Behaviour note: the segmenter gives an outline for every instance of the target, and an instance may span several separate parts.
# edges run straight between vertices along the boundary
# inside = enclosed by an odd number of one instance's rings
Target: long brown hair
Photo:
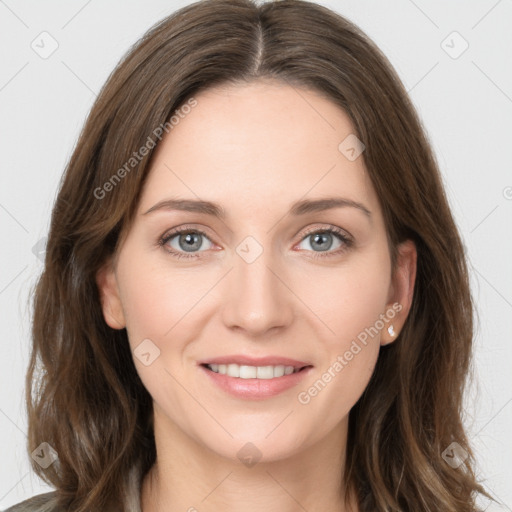
[[[134,484],[133,473],[144,476],[156,460],[151,398],[139,378],[132,359],[126,331],[110,329],[104,321],[94,274],[116,250],[121,236],[130,227],[154,148],[134,164],[130,159],[169,120],[175,111],[200,91],[216,85],[247,83],[263,77],[316,91],[346,111],[366,148],[362,157],[380,200],[393,255],[398,243],[412,238],[418,250],[417,273],[412,308],[398,340],[382,349],[373,375],[365,392],[350,413],[346,468],[343,476],[347,490],[355,489],[361,511],[466,512],[478,510],[473,502],[479,493],[487,494],[475,477],[473,456],[462,422],[462,400],[471,360],[473,332],[473,313],[465,251],[448,205],[436,161],[420,121],[402,83],[385,56],[363,32],[345,18],[317,4],[298,0],[284,0],[259,5],[251,0],[206,0],[184,7],[150,29],[115,68],[95,102],[66,169],[53,209],[44,269],[34,294],[33,347],[26,380],[30,452],[45,441],[58,452],[58,460],[46,469],[31,461],[37,474],[56,488],[60,506],[71,511],[102,510],[110,503],[124,503]],[[454,443],[468,454],[453,468],[442,455]]]

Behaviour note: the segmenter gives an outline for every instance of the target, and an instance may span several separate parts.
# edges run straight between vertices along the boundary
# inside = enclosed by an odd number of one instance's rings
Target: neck
[[[157,461],[143,481],[141,496],[141,512],[233,512],[238,511],[243,502],[244,512],[269,511],[290,512],[320,510],[327,512],[358,512],[354,496],[345,504],[342,476],[344,469],[348,419],[337,426],[326,438],[285,459],[261,462],[249,467],[221,456],[195,441],[168,420],[155,416],[155,437],[157,452]]]

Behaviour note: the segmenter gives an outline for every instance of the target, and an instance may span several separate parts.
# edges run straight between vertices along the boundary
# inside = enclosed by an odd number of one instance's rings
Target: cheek
[[[383,251],[377,251],[363,258],[355,258],[335,271],[331,269],[325,273],[325,279],[318,279],[319,275],[311,276],[305,283],[301,293],[308,293],[308,305],[329,329],[321,329],[325,334],[322,338],[322,348],[325,356],[320,367],[313,377],[301,388],[298,401],[313,413],[320,414],[331,407],[337,413],[328,415],[327,422],[335,423],[350,411],[365,389],[371,377],[378,357],[380,346],[380,332],[387,324],[382,319],[385,314],[390,282],[390,264]]]
[[[155,401],[168,411],[174,411],[179,415],[185,415],[187,401],[173,377],[180,383],[183,379],[181,364],[189,339],[196,335],[197,319],[194,315],[199,309],[194,307],[211,286],[208,279],[194,278],[194,271],[186,272],[172,271],[164,259],[131,251],[127,245],[124,257],[119,260],[118,273],[127,332],[133,357],[137,371],[144,385]],[[202,280],[203,286],[199,286]]]
[[[170,400],[174,400],[173,381],[167,372],[171,372],[176,378],[183,379],[189,358],[188,351],[194,340],[199,338],[205,322],[211,312],[211,307],[205,312],[208,302],[208,293],[218,280],[218,273],[213,269],[209,271],[201,271],[197,268],[177,269],[172,267],[165,257],[156,258],[154,254],[137,253],[135,249],[127,247],[124,256],[119,259],[118,273],[127,332],[137,370],[145,386],[154,398],[163,394]],[[146,365],[139,355],[149,353],[150,364]]]
[[[340,350],[349,342],[367,329],[374,326],[379,317],[385,310],[390,288],[390,269],[388,260],[383,254],[384,250],[359,258],[355,257],[336,268],[323,269],[312,272],[308,278],[302,280],[298,293],[327,328],[321,331],[327,333],[330,344]]]
[[[171,269],[170,264],[166,262],[164,258],[141,254],[133,257],[126,257],[119,265],[119,275],[122,286],[121,293],[127,328],[132,346],[144,338],[151,338],[158,344],[163,344],[165,340],[173,339],[173,345],[181,339],[177,334],[187,322],[188,317],[203,296],[211,286],[208,277],[194,269],[182,270]]]

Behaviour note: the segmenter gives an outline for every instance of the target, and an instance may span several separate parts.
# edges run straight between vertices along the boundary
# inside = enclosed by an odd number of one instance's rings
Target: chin
[[[251,467],[256,464],[276,462],[284,460],[294,456],[306,449],[307,445],[299,436],[291,433],[290,430],[285,428],[280,436],[276,431],[267,436],[272,429],[263,429],[256,435],[249,435],[242,433],[238,435],[233,434],[235,438],[216,443],[212,443],[212,438],[205,439],[205,445],[219,456],[241,464],[247,467]]]

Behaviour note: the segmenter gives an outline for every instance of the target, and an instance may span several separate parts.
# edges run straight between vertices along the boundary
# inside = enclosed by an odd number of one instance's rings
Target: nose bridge
[[[227,285],[228,287],[224,312],[224,320],[227,326],[237,326],[253,334],[261,334],[274,327],[287,325],[291,321],[292,309],[290,293],[281,281],[278,270],[277,255],[273,255],[270,247],[265,247],[253,237],[247,237],[237,246],[233,261],[233,270],[230,274]]]

